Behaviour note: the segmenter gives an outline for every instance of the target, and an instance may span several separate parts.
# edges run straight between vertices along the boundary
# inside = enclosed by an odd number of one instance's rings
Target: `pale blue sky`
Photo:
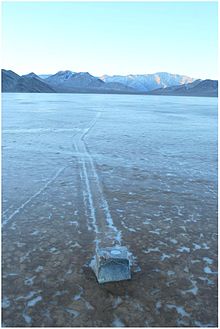
[[[61,2],[4,2],[3,6],[2,35],[3,65],[5,69],[11,69],[21,75],[33,71],[38,74],[47,73],[54,73],[60,70],[87,71],[94,75],[111,74],[143,74],[163,71],[188,75],[197,78],[217,78],[217,2],[211,2]]]

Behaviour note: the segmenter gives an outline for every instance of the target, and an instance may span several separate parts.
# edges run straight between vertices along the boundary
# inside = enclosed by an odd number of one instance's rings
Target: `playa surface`
[[[2,139],[3,155],[3,222],[2,245],[3,280],[2,285],[3,326],[10,327],[52,326],[67,327],[83,326],[88,327],[120,327],[127,326],[138,327],[217,326],[217,99],[192,97],[68,94],[3,94],[3,135]],[[132,280],[99,285],[89,265],[97,246],[111,246],[119,244],[128,248],[132,257]]]

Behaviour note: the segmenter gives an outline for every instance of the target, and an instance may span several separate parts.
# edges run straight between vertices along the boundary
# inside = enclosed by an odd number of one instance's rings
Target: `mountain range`
[[[142,92],[146,92],[159,88],[164,88],[176,85],[180,85],[193,82],[195,79],[185,76],[176,74],[172,74],[164,72],[161,72],[153,74],[135,75],[131,75],[123,76],[117,75],[111,76],[105,75],[100,78],[107,83],[112,82],[116,82],[121,83]]]
[[[178,86],[173,86],[165,88],[161,88],[154,90],[151,91],[146,94],[151,95],[163,95],[182,96],[189,96],[210,97],[217,97],[218,95],[218,81],[216,80],[212,80],[208,79],[204,80],[200,80],[198,79],[191,83],[185,84]]]
[[[218,92],[218,80],[198,80],[182,75],[161,72],[153,74],[132,75],[123,76],[119,75],[110,76],[106,75],[99,77],[93,76],[87,72],[79,72],[79,73],[67,70],[65,71],[60,71],[53,75],[37,75],[33,72],[26,75],[21,76],[10,70],[6,70],[2,69],[2,92],[53,93],[105,93],[128,94],[164,95],[189,96],[208,96],[210,97],[217,96]]]

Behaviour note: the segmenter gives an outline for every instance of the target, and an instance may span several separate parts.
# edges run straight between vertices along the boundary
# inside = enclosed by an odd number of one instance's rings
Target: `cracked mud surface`
[[[3,175],[2,288],[3,326],[9,327],[54,326],[60,327],[89,326],[191,327],[217,326],[217,100],[209,98],[103,95],[83,95],[3,94]],[[94,255],[97,237],[108,242],[119,237],[135,258],[131,281],[118,282],[99,285],[88,264]],[[107,209],[113,221],[111,225],[106,219]],[[95,224],[102,227],[102,233],[97,234]],[[89,129],[82,144],[81,137]],[[92,205],[95,215],[93,219]]]

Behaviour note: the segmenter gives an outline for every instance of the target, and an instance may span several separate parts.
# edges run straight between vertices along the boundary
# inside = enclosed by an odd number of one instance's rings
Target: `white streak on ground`
[[[160,251],[159,247],[154,247],[156,248],[147,248],[149,249],[142,251],[147,254],[151,252],[160,252]]]
[[[29,277],[25,279],[24,283],[26,284],[24,285],[29,285],[27,286],[33,285],[34,279],[37,277],[35,276],[31,277]]]
[[[190,248],[183,246],[177,249],[177,250],[181,252],[182,254],[182,252],[186,252],[189,253],[190,252]]]
[[[10,305],[10,301],[8,297],[3,297],[2,304],[2,308],[5,309],[9,307]]]
[[[160,300],[156,302],[155,306],[157,314],[161,313],[160,312],[160,310],[162,306],[161,301]]]
[[[11,205],[7,208],[7,209],[2,212],[2,215],[4,215],[12,208],[14,207]]]
[[[28,129],[4,129],[2,132],[6,134],[16,134],[25,133],[23,134],[30,133],[30,134],[37,133],[35,134],[44,133],[55,133],[68,132],[72,132],[73,130],[73,128],[30,128]],[[74,128],[74,130],[78,131],[82,130],[79,128]]]
[[[125,324],[117,317],[116,316],[112,323],[112,326],[115,327],[125,327]]]
[[[167,258],[169,258],[167,259],[171,258],[171,255],[168,255],[166,254],[164,252],[160,258],[162,262],[163,261]],[[172,256],[173,256],[173,255],[172,254]]]
[[[85,209],[85,213],[87,220],[89,217],[87,209],[87,197],[88,191],[87,194],[84,188],[83,190],[83,201]],[[81,167],[80,165],[79,171],[81,182],[83,182],[83,176],[81,168]],[[90,224],[88,220],[87,221],[87,225],[89,232],[92,229]],[[77,209],[75,212],[74,210],[74,215],[77,215],[78,213]],[[77,150],[77,147],[74,142],[74,146]],[[96,230],[95,226],[94,229],[95,230]]]
[[[170,240],[173,244],[177,244],[179,242],[175,239],[170,239]]]
[[[38,291],[31,291],[25,296],[20,296],[15,299],[17,301],[22,300],[26,300],[30,299],[35,295],[40,292],[42,291],[40,290]]]
[[[161,229],[158,228],[156,229],[154,231],[152,230],[148,232],[150,233],[160,235],[160,233]]]
[[[87,204],[86,199],[88,200],[88,204],[90,213],[90,216],[92,220],[92,224],[95,232],[97,234],[99,233],[99,229],[98,228],[96,219],[95,210],[92,194],[90,185],[86,168],[85,161],[82,157],[81,159],[82,167],[82,172],[80,168],[80,170],[81,176],[80,174],[81,180],[82,178],[85,183],[86,191],[83,190],[83,194],[84,198],[83,198],[85,206]],[[99,245],[99,241],[97,238],[96,240],[96,247],[97,249]],[[74,143],[76,150],[78,150],[76,143]]]
[[[203,259],[207,264],[212,265],[213,264],[213,260],[208,257],[203,257]]]
[[[112,306],[114,309],[118,307],[117,306],[121,304],[123,302],[121,298],[118,296],[114,299]]]
[[[35,273],[36,271],[38,273],[43,271],[44,267],[40,265],[35,269]]]
[[[80,290],[80,292],[78,294],[74,295],[73,300],[76,301],[80,300],[83,293],[83,288],[80,286],[78,286]]]
[[[65,311],[71,315],[75,318],[81,314],[77,311],[73,309],[65,308]]]
[[[55,180],[66,167],[62,167],[64,168],[59,169],[51,179],[47,181],[47,183],[39,190],[16,209],[8,218],[3,221],[3,226],[7,224],[10,220],[14,218],[15,215],[19,214],[21,210],[22,210],[33,200],[40,195],[43,191],[47,189],[47,188],[51,183],[55,181]]]
[[[32,320],[32,318],[26,313],[26,309],[22,314],[22,315],[24,319],[27,324],[31,324]]]
[[[193,277],[191,276],[190,275],[190,280],[192,284],[192,288],[187,290],[182,291],[182,294],[185,295],[187,293],[191,293],[195,296],[197,295],[198,291],[199,290],[197,286],[197,282],[191,278]]]
[[[115,240],[119,243],[120,246],[121,242],[121,233],[115,226],[111,215],[107,201],[104,197],[100,182],[100,180],[95,168],[93,160],[89,153],[88,152],[89,158],[89,159],[93,173],[94,177],[95,177],[98,189],[100,194],[101,200],[102,209],[104,210],[108,226],[109,226],[112,231],[114,231],[115,236]],[[82,139],[83,141],[85,137],[88,132],[87,130],[86,132],[83,136]]]
[[[39,302],[43,299],[42,298],[41,296],[37,296],[37,297],[29,301],[28,300],[27,307],[33,307]]]
[[[216,326],[212,323],[209,323],[205,324],[199,321],[194,321],[196,326],[199,327],[214,327]]]
[[[213,272],[210,268],[209,266],[205,266],[207,267],[203,267],[205,268],[203,269],[206,274],[218,274],[218,272]]]
[[[88,127],[84,129],[82,135],[78,137],[80,142],[82,143],[82,147],[84,151],[84,155],[80,157],[81,162],[80,175],[82,181],[85,182],[86,192],[84,189],[83,193],[84,205],[88,204],[88,207],[90,212],[90,216],[92,220],[92,225],[96,234],[101,233],[98,227],[97,222],[95,209],[93,197],[87,170],[85,160],[85,154],[88,159],[92,173],[94,179],[96,184],[100,205],[104,212],[106,221],[108,226],[114,234],[115,241],[120,245],[121,243],[121,232],[117,230],[114,224],[109,208],[108,204],[103,194],[99,177],[96,171],[93,159],[89,153],[87,149],[84,141],[86,136],[96,123],[102,112],[99,112],[94,119],[93,119]],[[79,149],[77,143],[77,139],[74,144],[76,152],[80,154]],[[96,250],[98,247],[100,241],[96,239]],[[106,232],[101,232],[104,233]]]
[[[187,316],[185,317],[190,317],[190,313],[186,312],[184,308],[184,307],[181,306],[177,306],[173,304],[168,304],[165,306],[169,309],[175,309],[179,315],[183,316],[181,317]]]

